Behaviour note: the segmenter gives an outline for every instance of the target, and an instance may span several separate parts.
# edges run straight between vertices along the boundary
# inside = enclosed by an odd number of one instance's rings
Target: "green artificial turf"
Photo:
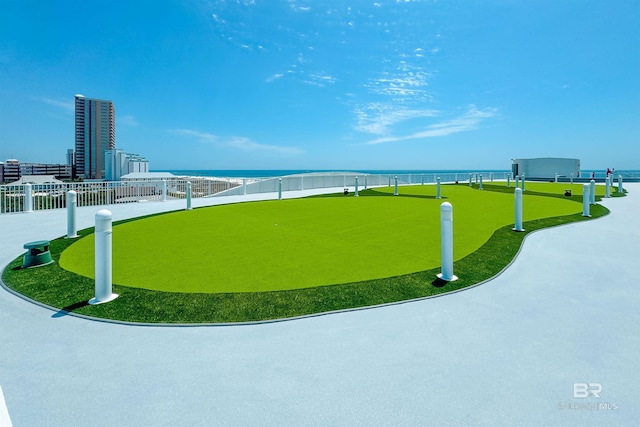
[[[431,186],[404,187],[400,197],[325,197],[224,205],[156,216],[115,226],[113,230],[113,283],[153,290],[176,292],[256,292],[295,289],[375,279],[411,273],[437,267],[440,262],[440,200],[435,199],[435,187]],[[482,192],[460,185],[444,187],[447,200],[454,205],[454,260],[460,259],[476,250],[487,241],[495,230],[513,222],[513,196],[497,192]],[[526,195],[525,200],[524,221],[581,212],[581,205],[572,200]],[[60,265],[67,270],[89,277],[94,277],[93,234],[78,241],[62,253]],[[363,195],[389,195],[389,189],[363,191]]]
[[[121,296],[108,304],[92,306],[86,302],[94,296],[94,280],[60,268],[60,255],[79,241],[61,238],[52,241],[50,248],[55,262],[47,266],[31,269],[21,269],[21,256],[13,261],[3,272],[3,281],[14,291],[61,310],[55,316],[62,316],[71,312],[97,317],[136,322],[165,323],[217,323],[255,321],[283,318],[402,301],[436,295],[464,288],[490,278],[501,271],[515,256],[525,235],[538,229],[576,221],[590,220],[576,213],[539,219],[526,219],[524,225],[526,233],[512,232],[512,218],[508,223],[489,232],[489,238],[474,251],[464,256],[457,254],[454,269],[460,280],[446,283],[435,279],[440,267],[426,268],[412,273],[347,283],[287,290],[259,292],[195,293],[157,291],[114,284],[113,291]],[[506,190],[496,186],[494,190],[480,191],[476,188],[463,190],[461,185],[443,187],[443,193],[454,206],[454,233],[458,233],[466,219],[482,217],[479,212],[493,212],[504,200],[493,197]],[[363,197],[349,201],[360,203],[370,198],[385,199],[392,203],[403,203],[399,199],[410,199],[435,204],[437,209],[442,200],[434,200],[435,186],[401,187],[401,196],[391,196],[393,189],[387,188],[360,193]],[[464,213],[456,195],[464,194],[469,198],[479,197],[482,202],[474,207],[474,213]],[[114,244],[117,229],[128,224],[139,224],[152,219],[167,216],[162,214],[142,219],[125,221],[114,226]],[[545,197],[526,195],[524,201],[525,213]],[[604,215],[609,211],[600,205],[591,206],[592,219]],[[335,204],[350,198],[333,195],[300,200],[307,201],[336,199]],[[390,251],[386,251],[369,260],[372,264],[383,261]],[[580,196],[573,196],[574,203],[562,203],[581,210],[581,205],[575,203]],[[79,233],[86,238],[94,231],[88,228]],[[551,197],[566,202],[562,196],[550,192]],[[513,194],[501,194],[513,204]],[[439,247],[439,238],[427,242]],[[410,257],[420,257],[422,253],[411,253]],[[385,219],[385,212],[374,212]],[[246,205],[256,207],[261,203],[252,203]],[[282,206],[286,206],[285,201],[278,201]],[[172,265],[158,266],[170,269]],[[185,214],[199,212],[195,210]]]

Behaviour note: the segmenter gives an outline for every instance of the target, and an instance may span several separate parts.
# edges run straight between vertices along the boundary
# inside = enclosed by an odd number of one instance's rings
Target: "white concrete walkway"
[[[534,233],[527,238],[521,253],[509,270],[487,284],[453,295],[399,305],[262,325],[219,327],[150,327],[118,325],[66,316],[53,318],[54,313],[0,289],[0,383],[13,426],[261,425],[367,425],[533,425],[637,425],[640,415],[639,385],[640,381],[640,292],[637,285],[640,274],[640,184],[626,184],[630,196],[602,202],[613,211],[608,217]],[[0,215],[0,264],[4,266],[22,252],[22,243],[32,240],[57,237],[66,233],[66,211]],[[183,207],[169,202],[111,206],[115,219]],[[79,228],[91,226],[97,208],[80,209]],[[601,386],[600,397],[581,398],[585,386],[596,392]],[[194,207],[208,201],[194,199]],[[223,203],[222,197],[207,202]]]

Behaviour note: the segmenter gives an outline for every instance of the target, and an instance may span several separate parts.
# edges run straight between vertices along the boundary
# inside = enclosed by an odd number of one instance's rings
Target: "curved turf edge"
[[[496,230],[488,241],[478,250],[455,263],[454,268],[460,280],[447,283],[434,279],[440,268],[395,277],[338,285],[333,285],[295,290],[255,293],[193,294],[163,292],[113,285],[113,292],[120,294],[119,298],[107,304],[94,306],[88,305],[88,300],[94,296],[94,281],[62,269],[58,264],[60,253],[75,240],[61,238],[51,241],[50,250],[55,263],[36,269],[21,270],[22,257],[18,257],[5,268],[2,275],[3,285],[28,298],[61,310],[55,316],[72,312],[92,317],[142,323],[230,323],[273,320],[403,301],[433,296],[459,290],[487,280],[497,275],[512,262],[527,234],[540,229],[601,217],[609,213],[608,209],[600,205],[593,205],[590,219],[577,214],[524,222],[525,232],[514,233],[511,225]],[[79,232],[82,236],[92,233],[94,229],[90,228]]]

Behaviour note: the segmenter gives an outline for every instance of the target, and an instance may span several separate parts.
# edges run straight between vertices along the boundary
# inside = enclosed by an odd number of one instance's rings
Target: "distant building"
[[[105,179],[109,181],[119,181],[123,175],[134,173],[145,173],[149,172],[149,162],[144,158],[136,154],[127,153],[120,149],[113,149],[105,151]]]
[[[19,181],[22,176],[52,176],[59,180],[70,180],[74,178],[74,173],[73,166],[69,165],[59,164],[25,163],[21,163],[15,159],[10,159],[5,162],[0,164],[0,182],[5,183]]]
[[[67,151],[66,160],[66,164],[71,166],[75,166],[75,150],[73,149],[68,149]]]
[[[87,179],[103,179],[105,175],[105,151],[115,149],[115,109],[112,101],[88,98],[81,95],[75,95],[75,163],[78,176]]]
[[[523,175],[527,178],[536,179],[554,179],[556,175],[564,177],[579,177],[580,173],[580,160],[569,158],[533,158],[529,159],[512,159],[512,171],[514,176]]]
[[[0,182],[4,183],[9,182],[17,181],[20,177],[20,165],[17,159],[7,159],[5,163],[0,163]]]

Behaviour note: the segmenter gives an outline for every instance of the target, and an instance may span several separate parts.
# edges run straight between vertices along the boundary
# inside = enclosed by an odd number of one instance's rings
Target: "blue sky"
[[[147,157],[153,169],[509,169],[511,158],[544,157],[580,157],[583,169],[640,169],[640,2],[634,0],[347,1],[286,0],[66,1],[0,0],[0,160],[16,158],[24,162],[64,163],[66,150],[74,145],[73,95],[112,100],[116,108],[117,147]]]

